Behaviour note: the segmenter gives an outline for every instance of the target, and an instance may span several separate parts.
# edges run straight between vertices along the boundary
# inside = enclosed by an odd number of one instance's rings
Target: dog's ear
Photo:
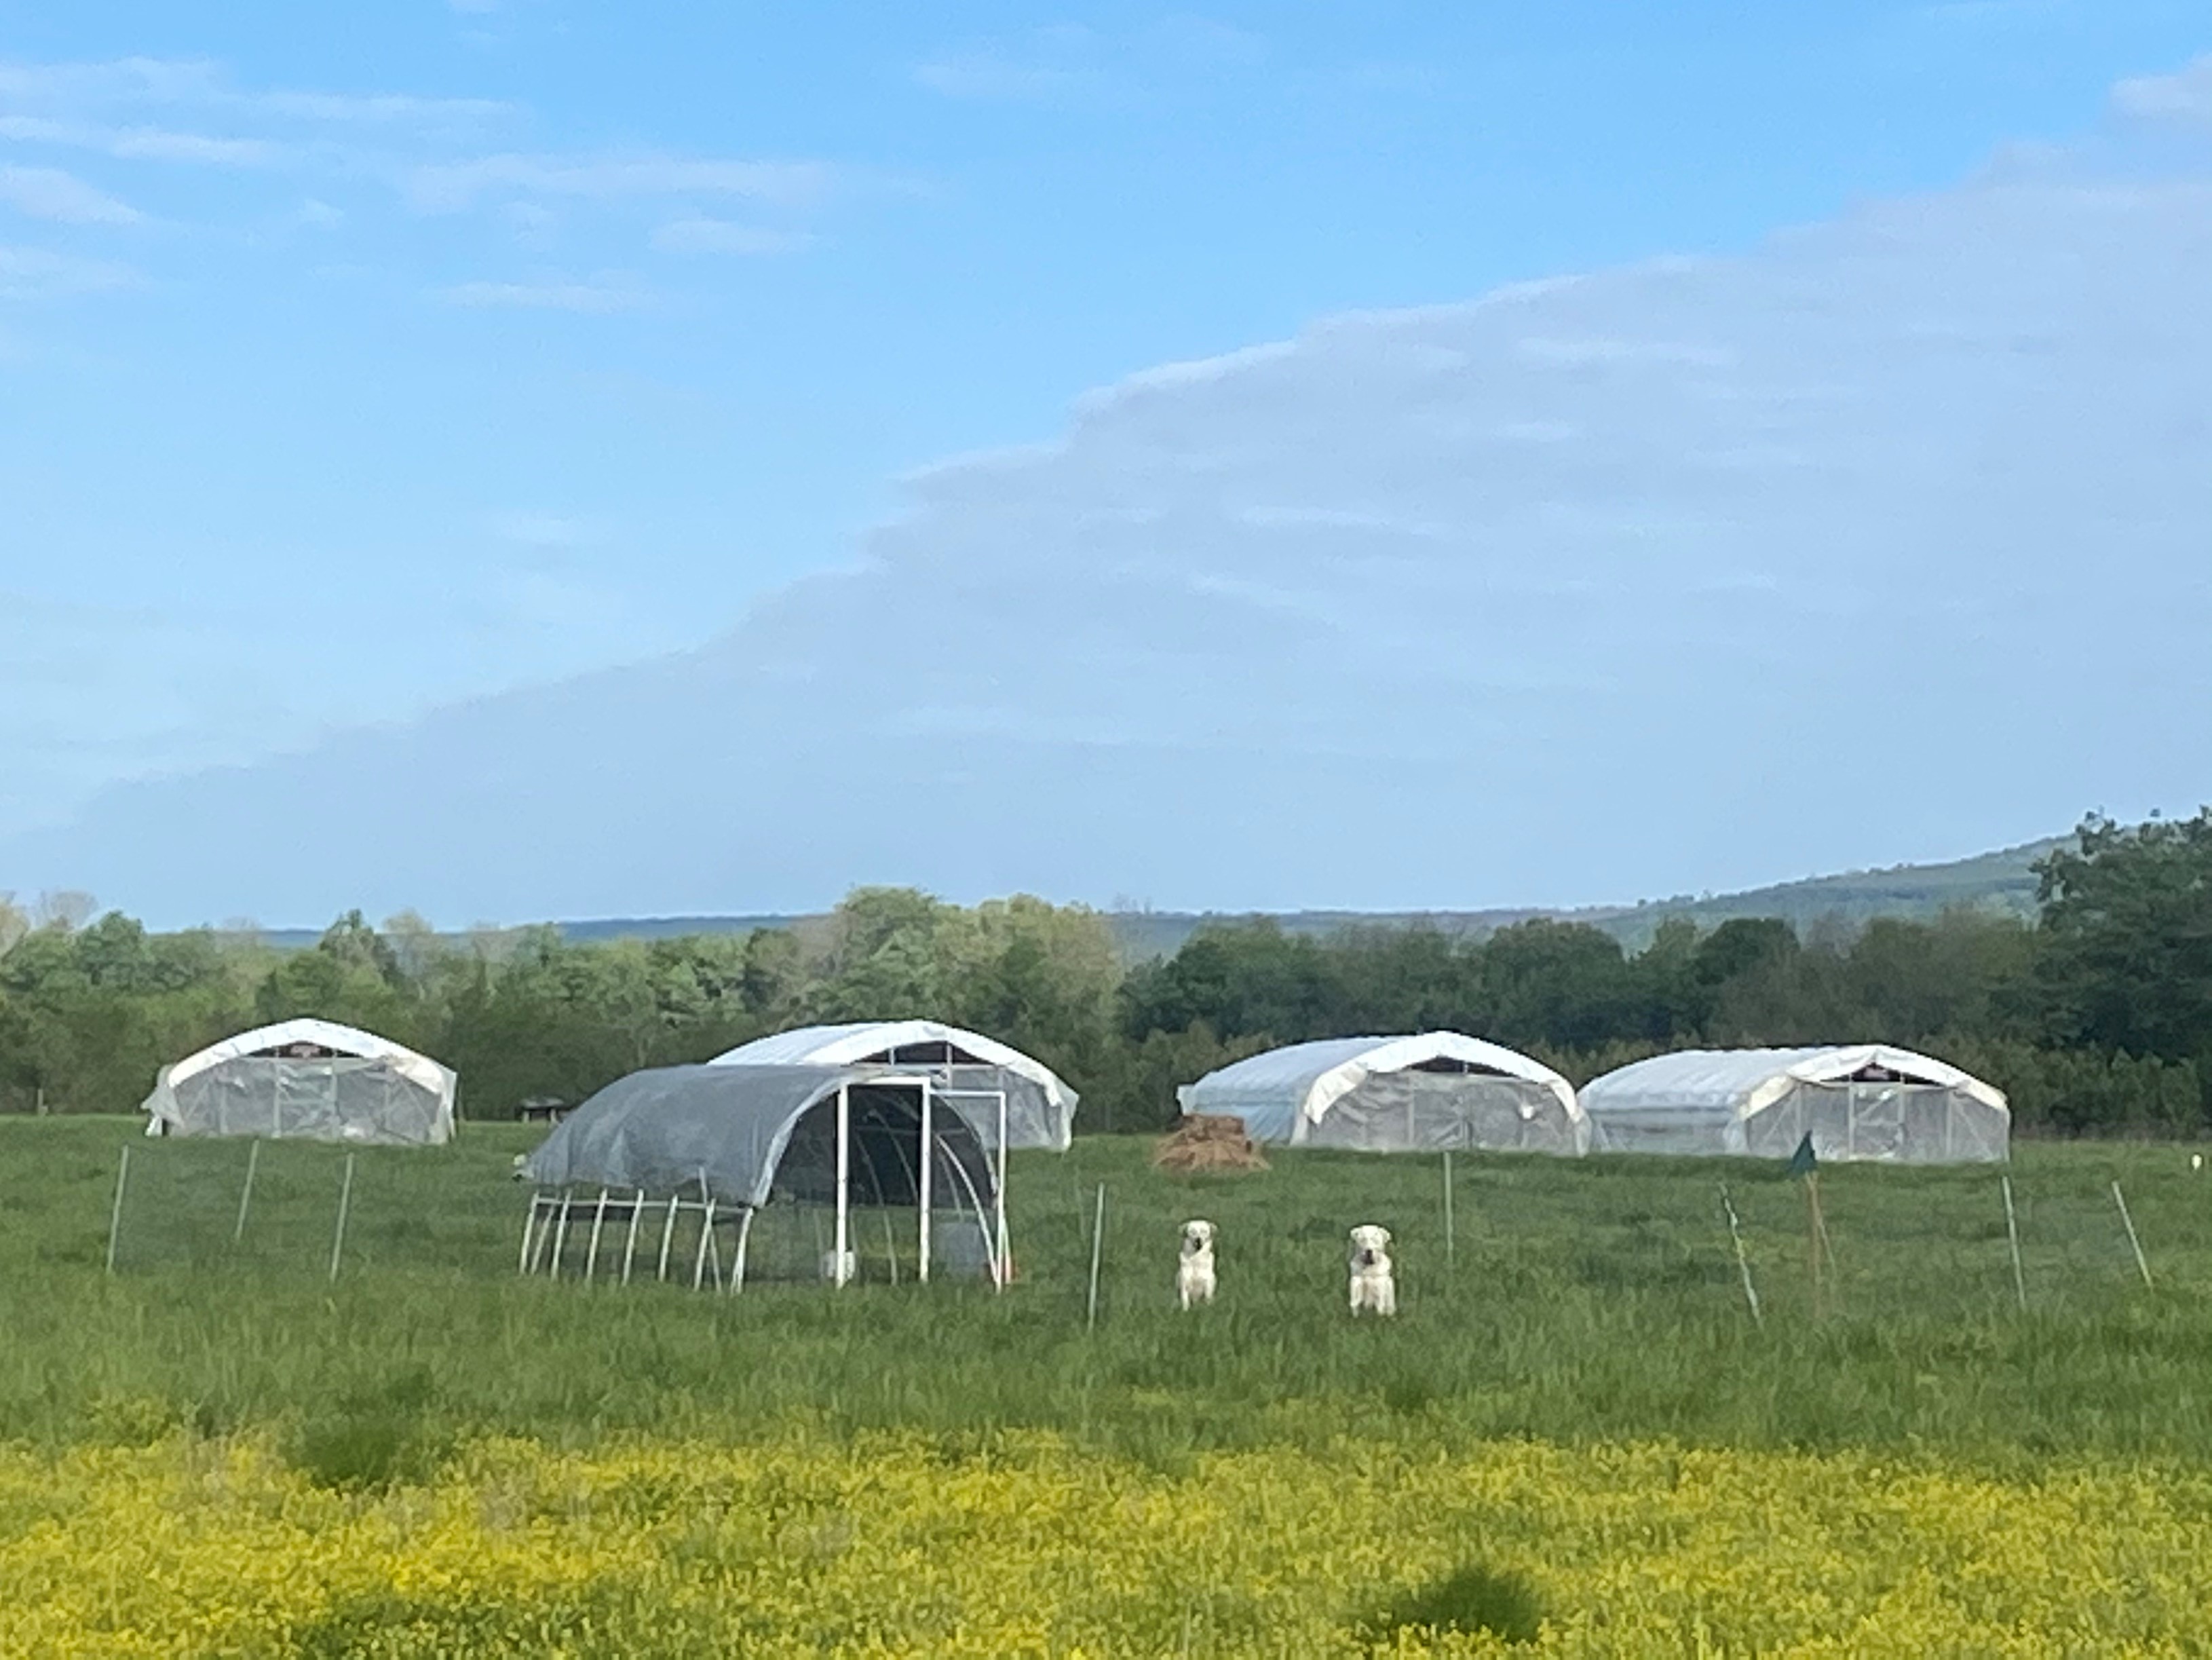
[[[1381,1243],[1386,1246],[1392,1243],[1393,1236],[1388,1228],[1378,1229]]]

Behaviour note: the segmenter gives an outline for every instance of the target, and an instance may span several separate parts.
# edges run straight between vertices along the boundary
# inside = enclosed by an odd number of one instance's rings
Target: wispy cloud
[[[485,193],[505,192],[605,199],[686,194],[726,194],[786,203],[818,196],[832,179],[832,169],[823,163],[682,157],[654,155],[592,159],[538,155],[506,154],[416,167],[408,178],[410,199],[427,211],[449,211],[466,208]]]
[[[36,300],[135,287],[143,281],[138,273],[125,265],[67,256],[40,248],[0,245],[0,300]]]
[[[228,137],[142,127],[121,130],[109,136],[106,147],[110,154],[120,159],[149,160],[231,167],[261,167],[274,164],[283,153],[281,146],[264,140]]]
[[[912,72],[915,82],[944,96],[966,100],[1048,105],[1127,95],[1164,76],[1206,76],[1261,60],[1267,46],[1260,35],[1203,17],[1185,15],[1166,17],[1143,27],[1109,33],[1073,23],[1046,27],[946,49],[916,64]]]
[[[386,94],[364,95],[279,91],[240,96],[240,100],[277,115],[311,121],[370,124],[479,124],[517,114],[515,106],[499,100],[434,98]]]
[[[119,159],[155,161],[230,167],[264,167],[276,164],[284,155],[284,147],[268,140],[216,136],[144,126],[118,127],[26,115],[0,116],[0,137],[22,142],[95,150]]]
[[[2212,125],[2212,52],[2197,58],[2181,70],[2169,75],[2137,77],[2122,81],[2113,88],[2113,104],[2123,114],[2147,122]]]
[[[1099,40],[1092,31],[1075,24],[1034,30],[1017,37],[946,51],[918,64],[912,73],[918,85],[951,98],[1023,102],[1056,102],[1097,78],[1098,70],[1093,57]]]
[[[29,216],[75,224],[128,224],[138,222],[143,216],[128,204],[60,169],[33,167],[0,167],[0,202]]]
[[[635,286],[607,280],[583,281],[506,282],[476,281],[441,289],[442,297],[453,305],[469,307],[554,310],[588,313],[611,313],[640,309],[653,303],[650,294]]]
[[[808,233],[758,227],[696,216],[664,223],[652,234],[652,246],[665,252],[769,256],[800,252],[812,246],[817,239]]]

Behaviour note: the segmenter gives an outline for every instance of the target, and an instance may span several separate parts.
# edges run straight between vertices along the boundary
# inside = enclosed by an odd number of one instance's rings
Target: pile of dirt
[[[1228,1115],[1192,1115],[1185,1117],[1175,1130],[1159,1140],[1152,1159],[1156,1168],[1172,1172],[1235,1172],[1266,1170],[1269,1166],[1257,1143],[1247,1134],[1243,1119]]]

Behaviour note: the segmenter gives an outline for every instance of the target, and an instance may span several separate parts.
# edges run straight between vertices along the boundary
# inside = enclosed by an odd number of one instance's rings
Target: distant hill
[[[1907,865],[1808,879],[1725,895],[1677,897],[1620,909],[1576,914],[1634,946],[1644,945],[1662,920],[1681,915],[1708,927],[1734,917],[1781,917],[1803,931],[1811,924],[1832,919],[1853,927],[1881,916],[1925,920],[1959,907],[2032,919],[2037,913],[2034,863],[2071,838],[2051,838],[1958,860],[1925,865]]]
[[[1276,915],[1273,919],[1290,933],[1324,934],[1350,926],[1389,927],[1430,926],[1449,933],[1482,933],[1540,915],[1598,927],[1635,950],[1647,944],[1662,921],[1680,915],[1709,928],[1734,917],[1781,917],[1803,932],[1817,922],[1856,927],[1879,916],[1929,920],[1952,908],[1967,908],[2031,919],[2036,913],[2033,862],[2063,842],[2054,838],[1954,861],[1905,866],[1808,879],[1723,895],[1686,896],[1620,907],[1599,907],[1559,911],[1528,909],[1454,912],[1369,913],[1311,911]],[[1133,960],[1171,953],[1200,925],[1234,919],[1219,914],[1118,913],[1111,918],[1125,953]]]
[[[1271,919],[1291,933],[1324,935],[1351,927],[1430,927],[1450,934],[1480,934],[1540,915],[1599,927],[1632,950],[1644,946],[1662,921],[1679,915],[1708,928],[1735,917],[1780,917],[1803,932],[1818,922],[1856,927],[1880,916],[1928,920],[1951,908],[1966,908],[2027,918],[2036,915],[2034,862],[2065,840],[2051,838],[1954,861],[1895,866],[1807,879],[1723,895],[1683,896],[1631,905],[1558,911],[1533,909],[1382,913],[1322,910],[1270,914]],[[823,920],[818,915],[752,914],[594,920],[557,924],[563,937],[573,941],[665,938],[799,927]],[[1248,914],[1133,911],[1108,914],[1124,957],[1132,963],[1171,953],[1203,925],[1252,919]],[[279,948],[301,948],[315,942],[318,929],[270,930],[264,938]]]

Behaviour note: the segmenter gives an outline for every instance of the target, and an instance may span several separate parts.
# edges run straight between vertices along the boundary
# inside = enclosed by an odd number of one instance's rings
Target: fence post
[[[2130,1246],[2146,1288],[2153,1288],[2152,1276],[2118,1181],[2114,1179],[2110,1187],[2120,1213]]]
[[[355,1155],[349,1151],[345,1161],[328,1277],[334,1283],[338,1275],[349,1207],[350,1191],[354,1177]]]
[[[130,1146],[126,1144],[121,1150],[118,1178],[112,1207],[110,1231],[106,1255],[106,1272],[110,1277],[114,1274],[117,1255],[120,1219],[123,1208],[129,1164]]]
[[[250,1140],[248,1162],[243,1183],[234,1234],[234,1246],[241,1243],[254,1183],[260,1140],[257,1137]]]
[[[2001,1178],[2012,1264],[2019,1306],[2023,1312],[2028,1309],[2014,1201],[2008,1174]]]
[[[1755,1324],[1763,1325],[1763,1316],[1741,1235],[1739,1219],[1725,1184],[1722,1183],[1720,1191],[1747,1304]]]
[[[1455,1262],[1455,1238],[1454,1219],[1454,1201],[1452,1178],[1451,1152],[1448,1147],[1443,1152],[1443,1216],[1448,1266]]]
[[[1106,1200],[1106,1184],[1102,1182],[1097,1189],[1086,1319],[1086,1331],[1095,1329],[1098,1304],[1103,1244],[1103,1231]]]

